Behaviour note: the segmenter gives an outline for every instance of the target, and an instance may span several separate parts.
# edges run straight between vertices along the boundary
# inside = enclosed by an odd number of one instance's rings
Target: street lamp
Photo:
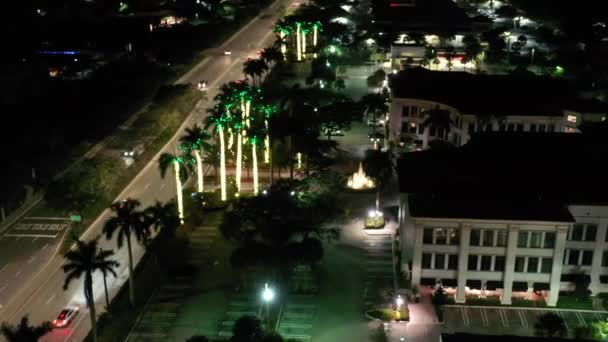
[[[271,303],[275,296],[275,293],[273,289],[268,286],[268,283],[265,283],[264,290],[263,288],[262,295],[262,300],[263,300],[266,312],[266,318],[268,318],[269,312],[269,308],[268,308],[270,301]]]

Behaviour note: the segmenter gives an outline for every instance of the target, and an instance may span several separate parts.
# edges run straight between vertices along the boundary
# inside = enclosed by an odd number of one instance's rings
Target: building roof
[[[606,170],[604,166],[605,152],[608,148],[608,140],[606,135],[573,134],[559,133],[536,133],[495,132],[474,135],[469,143],[459,148],[443,150],[430,150],[405,154],[397,162],[400,191],[404,193],[423,194],[457,194],[462,198],[468,196],[474,199],[492,194],[514,198],[529,198],[571,204],[608,204],[608,185],[606,181]]]
[[[417,32],[431,34],[451,33],[469,31],[471,23],[464,10],[460,8],[451,0],[372,0],[372,7],[373,18],[377,24],[385,25],[389,29],[396,29],[409,32]]]
[[[462,113],[474,115],[515,116],[563,116],[563,109],[579,110],[595,112],[599,110],[603,113],[608,112],[608,104],[598,101],[580,99],[565,81],[558,80],[553,78],[536,76],[526,74],[498,75],[478,75],[465,72],[457,72],[433,71],[420,67],[400,71],[390,79],[390,85],[393,97],[398,98],[411,98],[427,100],[438,102],[454,107]]]
[[[566,205],[559,202],[543,200],[536,198],[505,196],[489,193],[475,195],[467,194],[463,196],[459,194],[440,195],[414,194],[408,197],[410,215],[414,217],[449,218],[495,220],[534,221],[567,222],[575,222]]]

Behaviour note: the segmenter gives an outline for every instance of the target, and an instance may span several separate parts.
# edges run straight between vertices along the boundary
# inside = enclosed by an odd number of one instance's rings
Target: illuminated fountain
[[[362,190],[371,189],[375,188],[375,184],[373,180],[366,175],[362,167],[362,163],[360,163],[358,171],[356,172],[348,179],[347,184],[348,187],[355,190]]]

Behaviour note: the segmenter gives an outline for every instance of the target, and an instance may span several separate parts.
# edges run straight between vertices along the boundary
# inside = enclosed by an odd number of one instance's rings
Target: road
[[[37,324],[48,320],[52,321],[62,308],[69,305],[77,305],[80,309],[80,313],[68,328],[56,330],[44,337],[42,341],[82,341],[90,329],[90,321],[83,294],[82,281],[73,282],[66,291],[62,290],[64,276],[61,266],[64,262],[61,256],[50,257],[55,253],[49,252],[36,257],[49,261],[37,275],[27,278],[13,275],[19,272],[6,265],[0,274],[0,282],[4,281],[8,284],[4,290],[24,288],[22,292],[11,291],[12,301],[0,308],[1,320],[16,323],[22,316],[29,315],[31,322]],[[272,43],[274,36],[272,30],[274,23],[278,18],[280,5],[291,8],[293,1],[278,0],[251,22],[216,49],[210,50],[208,57],[176,82],[181,83],[195,83],[201,80],[207,80],[209,85],[207,98],[212,99],[216,94],[220,85],[231,80],[242,79],[242,63],[247,57],[254,56],[256,51]],[[206,109],[210,106],[211,102],[200,102],[172,139],[134,179],[116,199],[135,198],[140,200],[143,207],[153,204],[156,200],[167,201],[175,196],[175,186],[171,177],[161,179],[156,166],[160,152],[176,150],[177,140],[185,128],[195,123],[201,123],[206,115]],[[127,251],[125,247],[117,249],[115,240],[100,238],[100,248],[115,250],[117,259],[121,262],[117,278],[108,278],[109,295],[114,296],[127,280]],[[100,235],[104,223],[112,214],[106,209],[87,230],[82,238],[89,240]],[[98,272],[94,277],[94,293],[97,311],[102,313],[104,305],[102,276]],[[136,245],[133,252],[135,262],[140,261],[144,251],[142,246]],[[42,237],[31,242],[31,251],[41,248]],[[36,289],[32,292],[24,289],[32,283]],[[226,50],[232,50],[232,55],[226,56],[222,53]],[[47,246],[43,249],[53,250]]]

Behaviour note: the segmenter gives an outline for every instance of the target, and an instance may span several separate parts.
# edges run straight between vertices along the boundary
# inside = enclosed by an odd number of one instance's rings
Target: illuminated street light
[[[275,295],[274,290],[268,286],[268,283],[265,283],[265,286],[263,291],[262,292],[262,297],[263,301],[267,304],[273,300]]]
[[[398,310],[404,303],[404,301],[402,297],[400,296],[402,295],[398,295],[396,299],[396,303]]]

